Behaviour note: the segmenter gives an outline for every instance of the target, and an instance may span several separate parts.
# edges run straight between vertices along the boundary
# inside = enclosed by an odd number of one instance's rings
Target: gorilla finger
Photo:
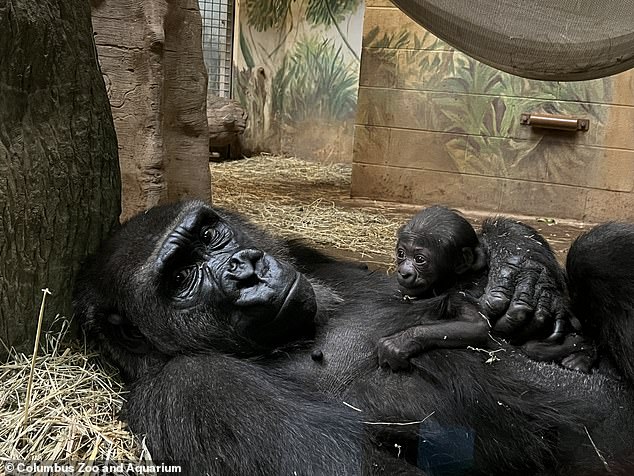
[[[543,288],[538,285],[534,291],[534,295],[536,296],[535,312],[542,314],[549,317],[553,316],[557,310],[556,303],[560,300],[555,299],[554,295],[551,289]]]
[[[550,317],[542,313],[536,313],[527,318],[523,327],[517,329],[514,335],[510,336],[513,342],[521,343],[533,339],[538,339],[544,335],[544,330],[550,322]]]
[[[558,317],[555,321],[553,328],[553,333],[544,340],[547,342],[553,342],[551,343],[559,342],[565,337],[567,330],[567,323],[565,319]]]
[[[556,311],[558,310],[560,301],[549,289],[537,289],[535,293],[539,296],[535,308],[535,314],[533,319],[523,337],[528,339],[535,338],[541,338],[548,336],[545,342],[552,343],[559,342],[563,336],[562,332],[566,326],[561,326],[562,322],[558,322],[551,328],[553,321],[563,318],[559,315],[556,315]]]
[[[386,368],[390,366],[390,364],[388,356],[380,352],[379,353],[378,359],[379,363],[379,366],[382,368]]]
[[[505,312],[512,315],[514,312],[513,307],[520,309],[527,308],[532,312],[535,307],[535,289],[538,279],[538,274],[533,270],[525,269],[517,282],[510,283],[508,288],[504,289],[504,293],[503,299],[495,300],[496,294],[491,293],[493,296],[486,296],[484,303],[484,309],[489,308],[497,312],[489,315],[500,315]],[[499,291],[499,288],[494,290]]]
[[[526,271],[521,277],[516,286],[512,300],[511,307],[515,304],[517,304],[522,308],[527,307],[533,311],[536,309],[539,297],[537,285],[540,277],[533,271]]]
[[[392,371],[396,372],[400,370],[407,370],[410,366],[409,360],[407,359],[402,359],[398,357],[394,356],[393,357],[389,363],[390,367]]]
[[[584,373],[590,373],[594,362],[594,358],[590,355],[583,352],[577,352],[579,353],[574,353],[562,359],[561,364],[564,368]]]
[[[531,308],[515,305],[513,309],[509,309],[506,314],[499,319],[493,326],[493,331],[505,337],[513,337],[514,334],[526,324],[527,320],[531,317],[533,312]]]
[[[485,292],[485,293],[480,299],[480,307],[488,317],[496,317],[503,314],[509,306],[511,293],[510,289],[500,288],[495,288]]]
[[[389,368],[393,371],[396,371],[406,369],[409,367],[409,360],[400,358],[398,355],[390,352],[386,352],[379,356],[379,363],[382,368]]]
[[[491,270],[489,274],[489,279],[484,293],[480,300],[480,305],[486,314],[493,317],[501,315],[506,311],[512,295],[519,268],[516,266],[507,264],[496,271]]]
[[[403,363],[403,358],[399,356],[401,353],[398,346],[394,343],[393,338],[387,337],[385,338],[381,338],[378,343],[378,355],[379,365],[384,368],[390,367],[393,370],[401,368],[405,365],[408,365],[407,360]]]
[[[532,272],[527,272],[522,277],[514,291],[513,297],[509,305],[505,316],[493,327],[496,331],[502,333],[511,338],[518,337],[521,341],[531,336],[535,329],[542,326],[545,316],[540,316],[535,320],[534,312],[536,303],[534,293],[537,277],[536,273]]]

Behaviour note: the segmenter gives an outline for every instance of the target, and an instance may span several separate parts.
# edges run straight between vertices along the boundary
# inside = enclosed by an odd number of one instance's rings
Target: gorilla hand
[[[379,365],[384,368],[388,367],[393,371],[403,370],[409,368],[409,359],[421,353],[423,350],[419,342],[413,334],[415,328],[410,328],[400,332],[380,339],[377,346]]]
[[[558,362],[565,368],[589,374],[596,361],[596,350],[595,346],[585,340],[582,335],[574,333],[568,333],[560,343],[548,342],[541,340],[536,340],[530,341],[521,346],[521,350],[533,360],[545,362]]]
[[[484,293],[480,301],[481,309],[492,319],[494,332],[516,343],[521,343],[538,338],[553,342],[561,340],[566,332],[570,317],[564,275],[550,247],[538,233],[529,226],[507,219],[497,219],[484,222],[482,239],[489,255],[489,279]]]

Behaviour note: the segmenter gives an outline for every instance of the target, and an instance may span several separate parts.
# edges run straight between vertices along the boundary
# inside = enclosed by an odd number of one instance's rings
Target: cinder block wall
[[[616,219],[634,221],[634,72],[627,72],[604,79],[571,83],[528,80],[495,70],[453,49],[416,24],[387,0],[366,0],[360,82],[354,142],[352,184],[352,196],[417,204],[441,203],[449,206],[498,213],[564,218],[596,222]],[[590,119],[590,131],[575,133],[540,130],[519,124],[522,112],[561,114]]]

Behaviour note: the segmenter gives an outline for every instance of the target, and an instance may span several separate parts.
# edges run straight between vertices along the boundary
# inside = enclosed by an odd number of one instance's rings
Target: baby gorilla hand
[[[409,359],[421,353],[423,349],[415,338],[413,329],[407,329],[403,331],[380,339],[377,346],[379,365],[384,368],[388,367],[393,371],[403,370],[409,368]]]

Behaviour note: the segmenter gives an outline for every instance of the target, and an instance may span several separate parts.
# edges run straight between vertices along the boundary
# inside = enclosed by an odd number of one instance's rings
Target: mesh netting
[[[585,80],[608,76],[634,67],[634,0],[458,0],[392,0],[395,5],[428,30],[454,47],[487,64],[507,72],[529,78],[545,80]]]

